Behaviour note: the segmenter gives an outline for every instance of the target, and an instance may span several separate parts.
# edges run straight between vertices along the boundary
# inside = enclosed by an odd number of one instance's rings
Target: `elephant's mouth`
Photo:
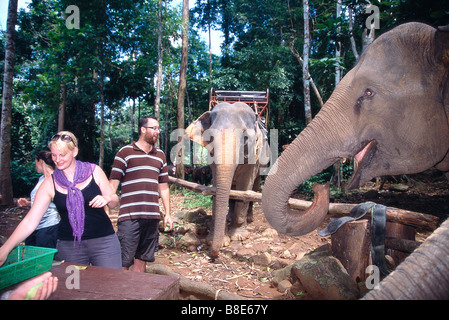
[[[365,146],[354,156],[355,161],[354,164],[354,172],[352,178],[348,184],[347,189],[354,189],[359,187],[360,185],[362,171],[369,166],[377,150],[377,140],[372,140],[367,142]]]

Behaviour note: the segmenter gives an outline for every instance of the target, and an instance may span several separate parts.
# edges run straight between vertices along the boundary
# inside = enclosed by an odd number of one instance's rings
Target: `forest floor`
[[[303,236],[291,237],[279,234],[271,228],[264,217],[259,203],[254,203],[254,221],[249,224],[250,238],[243,241],[232,241],[229,246],[222,248],[219,258],[214,261],[209,260],[204,231],[199,237],[201,244],[188,248],[179,243],[181,235],[179,229],[181,222],[177,221],[177,228],[171,232],[161,232],[161,236],[166,240],[160,247],[154,263],[163,265],[193,281],[206,283],[216,290],[223,290],[250,299],[295,299],[288,290],[283,294],[271,285],[272,272],[300,259],[303,255],[329,243],[330,237],[321,237],[315,231]],[[372,201],[392,207],[435,215],[442,221],[449,215],[449,182],[440,174],[434,171],[429,171],[423,174],[407,176],[406,180],[398,181],[394,179],[387,180],[381,189],[374,183],[370,183],[357,190],[343,193],[337,198],[331,200],[331,202],[361,203],[367,201]],[[0,244],[8,237],[26,213],[27,209],[15,207],[0,212]],[[182,212],[198,212],[198,208],[192,208],[192,200],[196,196],[191,192],[174,191],[171,195],[172,214],[176,217]],[[431,232],[416,229],[416,240],[423,241]],[[111,219],[115,227],[117,210],[112,210]],[[211,215],[211,206],[199,211]],[[302,199],[306,199],[305,195],[299,193],[293,196]],[[323,223],[322,228],[330,221],[329,217]],[[182,296],[183,299],[195,298],[190,296]]]

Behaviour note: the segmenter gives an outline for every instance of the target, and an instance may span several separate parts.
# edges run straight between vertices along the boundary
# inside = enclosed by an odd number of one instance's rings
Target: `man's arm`
[[[116,193],[119,185],[120,183],[120,181],[116,179],[111,179],[110,178],[109,183],[111,186],[114,192]]]
[[[164,223],[164,228],[168,223],[169,225],[169,230],[173,230],[173,221],[171,216],[170,207],[170,193],[169,184],[167,183],[159,183],[159,191],[162,202],[165,210]]]

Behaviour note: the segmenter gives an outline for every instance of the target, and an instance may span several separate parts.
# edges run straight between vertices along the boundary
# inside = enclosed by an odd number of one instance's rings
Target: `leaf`
[[[79,270],[86,270],[87,268],[87,266],[85,266],[75,265],[75,268]]]
[[[39,288],[39,287],[43,286],[43,282],[39,282],[28,290],[25,297],[25,300],[32,300],[36,295],[37,291]]]
[[[64,260],[60,261],[54,261],[52,264],[52,266],[58,266],[65,262]]]

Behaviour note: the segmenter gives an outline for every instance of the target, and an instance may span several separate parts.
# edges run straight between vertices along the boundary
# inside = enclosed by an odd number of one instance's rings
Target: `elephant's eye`
[[[368,87],[365,91],[364,96],[366,97],[370,97],[374,96],[374,91],[369,88]]]
[[[369,88],[367,88],[364,93],[361,97],[357,99],[355,107],[355,111],[358,115],[359,114],[360,110],[362,107],[363,102],[366,98],[370,98],[374,96],[375,94],[373,90]]]

